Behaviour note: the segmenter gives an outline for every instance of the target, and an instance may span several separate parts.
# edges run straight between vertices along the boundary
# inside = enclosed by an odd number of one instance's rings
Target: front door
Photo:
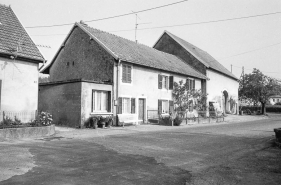
[[[139,103],[137,104],[139,104],[138,109],[138,119],[143,121],[141,122],[139,123],[142,123],[144,122],[144,118],[145,108],[144,110],[145,100],[143,99],[139,99]]]

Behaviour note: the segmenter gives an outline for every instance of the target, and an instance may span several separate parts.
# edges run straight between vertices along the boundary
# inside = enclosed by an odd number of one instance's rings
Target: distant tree
[[[242,100],[246,100],[251,102],[255,105],[259,104],[260,103],[262,107],[262,114],[266,114],[266,102],[269,101],[269,97],[272,95],[277,94],[280,89],[280,83],[275,79],[265,75],[260,71],[259,70],[254,68],[252,73],[248,74],[245,75],[243,79],[240,80],[239,85],[239,99]]]
[[[46,75],[39,73],[39,83],[51,82],[50,81],[50,76],[48,75]]]

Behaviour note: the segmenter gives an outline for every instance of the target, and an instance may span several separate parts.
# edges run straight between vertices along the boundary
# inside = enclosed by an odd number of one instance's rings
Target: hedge
[[[266,112],[277,112],[281,113],[281,106],[279,105],[266,105]],[[261,111],[261,106],[243,106],[242,109],[244,112],[247,108],[248,109],[252,112],[257,111]]]

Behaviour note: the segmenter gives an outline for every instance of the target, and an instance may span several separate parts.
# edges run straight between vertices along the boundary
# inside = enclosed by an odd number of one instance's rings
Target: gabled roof
[[[75,23],[75,25],[70,32],[70,35],[73,29],[77,26],[83,30],[93,39],[98,43],[117,60],[125,61],[131,63],[162,70],[181,74],[191,76],[202,79],[207,79],[207,77],[196,70],[177,57],[173,55],[159,51],[153,48],[140,44],[134,42],[118,36],[96,29],[90,27],[85,24]],[[55,60],[56,56],[55,56],[49,65],[42,70],[43,72],[49,68]],[[58,55],[59,51],[55,54]]]
[[[166,33],[186,50],[196,58],[208,68],[214,69],[214,70],[224,74],[228,76],[237,80],[239,79],[234,75],[221,64],[209,54],[205,51],[180,38],[174,35],[167,31],[164,31],[164,32],[161,36],[156,43],[159,41],[162,36]],[[154,47],[156,45],[155,43]]]
[[[0,54],[9,55],[17,55],[17,57],[20,57],[33,60],[40,62],[41,62],[45,61],[42,55],[27,33],[26,31],[12,10],[10,6],[0,5]]]

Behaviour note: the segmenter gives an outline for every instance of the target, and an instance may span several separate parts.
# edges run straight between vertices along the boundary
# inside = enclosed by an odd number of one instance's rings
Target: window
[[[130,98],[123,98],[122,105],[122,113],[130,113]]]
[[[195,89],[195,79],[186,79],[186,82],[187,90],[191,90]]]
[[[273,102],[275,102],[275,99],[273,97]]]
[[[174,108],[172,107],[174,106],[173,101],[163,100],[158,100],[158,113],[161,114],[170,114],[168,113],[173,112]]]
[[[124,64],[122,64],[122,82],[125,83],[131,83],[132,79],[132,66]]]
[[[105,112],[110,112],[110,108],[111,106],[110,102],[111,100],[110,96],[110,92],[106,91],[99,91],[93,90],[92,97],[92,112],[96,111]]]
[[[173,76],[168,76],[170,77],[162,75],[159,74],[158,77],[158,89],[173,89]]]
[[[135,100],[136,100],[135,98],[119,97],[118,100],[118,114],[127,114],[132,113],[130,114],[135,114],[135,103],[136,105]]]

